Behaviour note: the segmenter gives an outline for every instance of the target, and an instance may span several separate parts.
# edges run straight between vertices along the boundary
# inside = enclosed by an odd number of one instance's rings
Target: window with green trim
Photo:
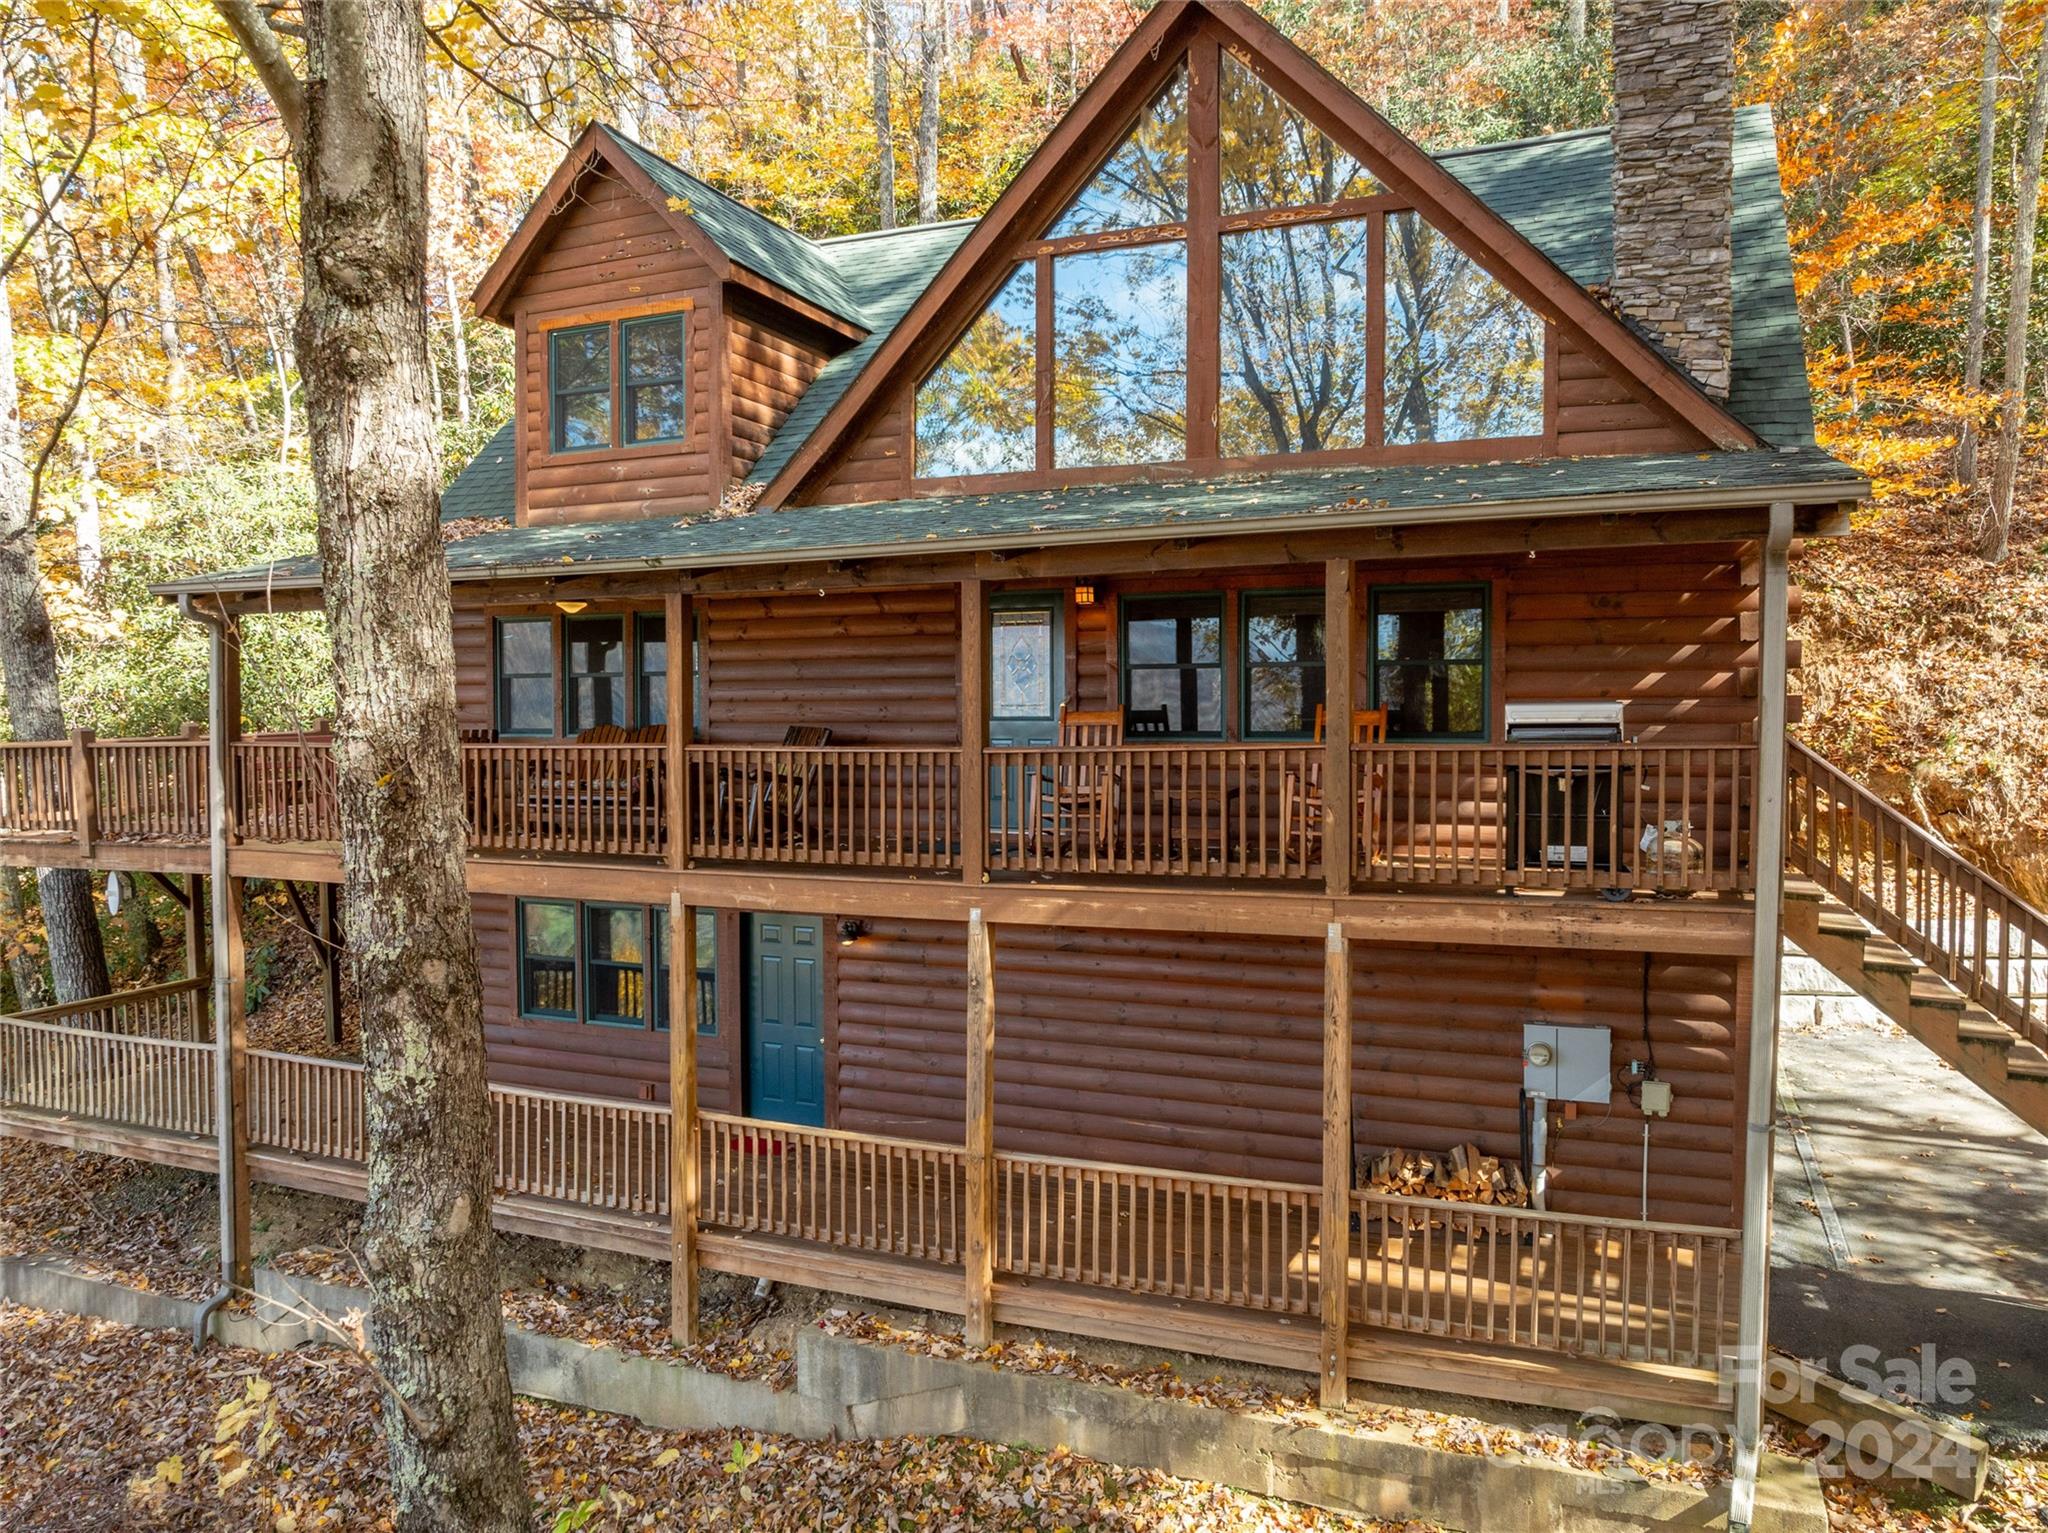
[[[1247,593],[1242,597],[1241,673],[1242,729],[1245,738],[1306,738],[1312,735],[1316,710],[1325,700],[1327,654],[1323,594],[1319,591]]]
[[[1223,731],[1223,603],[1220,594],[1128,598],[1122,604],[1124,673],[1123,678],[1127,733],[1157,732],[1172,736],[1220,736]]]
[[[521,900],[517,908],[520,1009],[523,1016],[574,1021],[579,1016],[577,985],[577,908],[574,902]]]
[[[1375,705],[1388,709],[1388,737],[1393,740],[1483,740],[1488,733],[1490,588],[1485,585],[1393,586],[1375,588],[1371,594],[1372,666]]]
[[[613,446],[612,417],[612,333],[607,323],[553,331],[549,338],[550,390],[550,439],[553,452],[576,452]]]
[[[566,679],[564,730],[572,736],[597,726],[628,724],[626,624],[622,615],[569,617],[563,621],[564,670]]]
[[[593,1023],[642,1027],[648,1026],[649,953],[646,939],[649,915],[646,907],[588,903],[584,908],[586,1019]]]
[[[619,327],[622,442],[626,446],[681,439],[685,434],[685,390],[686,364],[684,315],[677,313],[622,321]]]
[[[663,724],[667,723],[667,692],[668,652],[665,614],[640,614],[636,620],[635,654],[637,682],[637,720],[640,725]]]
[[[504,736],[551,736],[554,731],[555,672],[554,667],[554,624],[548,617],[498,619],[496,626],[496,728]]]

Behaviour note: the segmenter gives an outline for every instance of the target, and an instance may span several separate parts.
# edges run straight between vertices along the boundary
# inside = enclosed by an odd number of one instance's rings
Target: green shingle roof
[[[664,194],[685,204],[687,212],[728,258],[843,319],[867,327],[867,314],[840,269],[818,244],[755,211],[616,131],[606,130]]]
[[[1729,403],[1730,412],[1774,445],[1805,445],[1814,442],[1813,418],[1777,163],[1774,125],[1768,105],[1738,108],[1735,126],[1735,205],[1733,239],[1733,368]],[[1604,128],[1446,153],[1438,160],[1583,287],[1612,281],[1612,154],[1608,131]]]
[[[1692,504],[1723,506],[1787,499],[1826,501],[1858,496],[1866,488],[1855,474],[1816,447],[1748,451],[1313,470],[1219,478],[795,508],[679,523],[668,518],[517,528],[487,533],[448,545],[448,566],[456,581],[508,576],[900,556],[928,550],[975,550],[1060,543],[1244,534],[1311,522],[1355,526],[1652,510]],[[279,589],[318,584],[317,559],[307,556],[274,565],[171,583],[163,593]]]

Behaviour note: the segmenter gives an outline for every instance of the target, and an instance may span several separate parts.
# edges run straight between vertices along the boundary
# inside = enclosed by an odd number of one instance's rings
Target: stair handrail
[[[2048,984],[2036,985],[2036,968],[2048,969],[2048,916],[1798,739],[1787,736],[1786,860],[2027,1042],[2048,1046]],[[1820,846],[1822,791],[1827,795],[1828,846]],[[1995,916],[1999,935],[1997,952],[1992,952],[1988,935]],[[1921,908],[1910,909],[1910,890]]]

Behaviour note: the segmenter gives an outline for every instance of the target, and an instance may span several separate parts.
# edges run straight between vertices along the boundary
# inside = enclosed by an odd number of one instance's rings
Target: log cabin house
[[[476,293],[477,311],[517,336],[517,410],[443,500],[504,1226],[672,1259],[684,1334],[700,1268],[795,1281],[965,1314],[971,1337],[1014,1322],[1295,1366],[1340,1399],[1351,1377],[1693,1420],[1743,1409],[1728,1359],[1761,1337],[1775,977],[1788,785],[1806,869],[1856,791],[1792,746],[1789,544],[1839,532],[1866,485],[1815,445],[1768,112],[1702,107],[1696,136],[1625,120],[1726,60],[1628,58],[1617,127],[1429,155],[1246,8],[1193,1],[1158,5],[981,219],[815,241],[776,224],[603,125],[581,135]],[[243,737],[237,696],[241,626],[321,602],[311,558],[166,587],[215,633],[212,729],[180,741],[10,744],[0,789],[7,859],[213,876],[214,1011],[241,1016],[240,882],[316,884],[326,934],[339,875],[330,761],[319,736]],[[4,1024],[8,1131],[226,1169],[230,1267],[245,1260],[247,1178],[361,1195],[361,1088],[349,1062],[247,1050],[238,1024],[208,1030],[199,979],[161,995]]]

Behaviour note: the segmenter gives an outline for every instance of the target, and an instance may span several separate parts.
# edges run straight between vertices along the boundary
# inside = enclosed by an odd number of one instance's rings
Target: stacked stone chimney
[[[1653,337],[1712,395],[1725,398],[1730,387],[1732,339],[1733,0],[1615,0],[1612,23],[1615,111],[1613,134],[1614,258],[1612,292],[1621,309]]]

